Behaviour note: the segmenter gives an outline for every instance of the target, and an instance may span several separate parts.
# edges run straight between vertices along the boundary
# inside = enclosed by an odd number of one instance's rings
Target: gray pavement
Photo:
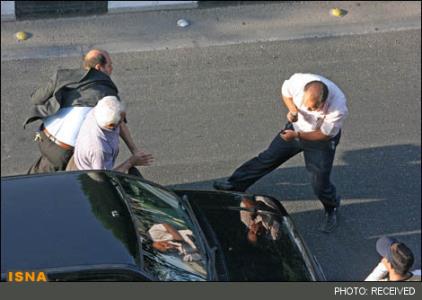
[[[379,1],[358,2],[354,1],[336,1],[292,2],[280,2],[200,9],[141,12],[70,18],[13,22],[2,22],[1,42],[2,46],[1,57],[2,61],[16,59],[79,56],[93,46],[107,49],[112,53],[133,52],[142,51],[227,45],[263,41],[271,41],[321,37],[328,37],[420,28],[421,2]],[[16,41],[14,34],[20,30],[31,33],[31,38],[23,42]],[[348,12],[344,17],[332,17],[329,10],[334,7],[339,7]],[[176,27],[176,21],[181,18],[186,18],[191,22],[191,26],[184,28]]]
[[[419,9],[419,29],[403,28],[391,21],[387,30],[350,34],[331,35],[321,38],[305,38],[265,40],[257,29],[254,41],[192,46],[191,42],[178,41],[178,47],[147,51],[117,51],[113,54],[114,66],[113,78],[120,89],[122,98],[129,104],[128,117],[135,139],[156,157],[156,164],[143,170],[145,177],[162,184],[177,187],[205,189],[211,188],[213,180],[229,176],[236,167],[265,148],[285,121],[285,110],[278,99],[282,82],[295,72],[313,72],[322,74],[338,83],[348,97],[350,112],[334,164],[333,180],[342,196],[341,225],[336,232],[330,235],[321,234],[316,229],[322,215],[320,203],[313,196],[308,176],[303,165],[303,157],[299,155],[254,185],[250,191],[272,195],[280,199],[295,221],[309,246],[321,263],[329,280],[344,281],[361,281],[377,262],[378,258],[374,248],[377,237],[386,234],[394,235],[410,245],[416,255],[416,267],[421,267],[421,191],[420,187],[421,105],[421,46]],[[10,52],[14,43],[3,42],[3,27],[12,32],[18,24],[2,22],[1,105],[1,176],[24,173],[38,155],[37,147],[31,141],[34,125],[24,131],[21,125],[27,114],[30,93],[38,85],[43,83],[57,67],[79,67],[79,58],[67,55],[44,58],[3,58],[3,46]],[[200,9],[206,19],[220,8]],[[259,12],[268,9],[267,5],[248,5]],[[403,17],[391,10],[388,19],[397,20]],[[121,146],[120,160],[128,156],[128,150]],[[372,16],[387,24],[385,15]],[[52,38],[45,28],[39,30],[48,38]],[[370,28],[374,24],[363,22],[359,26]],[[42,27],[43,21],[33,21],[36,26]],[[272,10],[279,9],[279,5],[272,4]]]

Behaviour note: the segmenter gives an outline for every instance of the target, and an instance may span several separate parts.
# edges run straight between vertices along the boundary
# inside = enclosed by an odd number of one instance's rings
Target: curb
[[[15,14],[15,1],[1,1],[1,21],[13,21],[16,19]]]
[[[122,13],[133,12],[146,11],[158,10],[181,9],[189,9],[198,7],[198,1],[109,1],[108,8],[108,13]],[[144,2],[142,3],[151,2],[155,2],[158,4],[144,5],[145,4],[139,5],[133,5],[133,2]],[[122,5],[122,4],[130,2],[129,6]]]
[[[1,22],[8,21],[19,21],[28,19],[51,18],[58,18],[70,16],[83,16],[99,14],[108,14],[134,12],[159,10],[182,9],[198,8],[198,1],[107,1],[107,3],[93,8],[92,7],[88,9],[86,4],[78,4],[67,2],[71,4],[63,4],[62,1],[57,1],[56,5],[43,6],[42,1],[1,1]]]

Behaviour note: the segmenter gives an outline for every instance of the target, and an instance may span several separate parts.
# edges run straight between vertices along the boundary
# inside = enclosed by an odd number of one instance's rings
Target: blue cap
[[[410,267],[414,264],[414,256],[411,250],[404,244],[393,238],[385,237],[381,237],[383,238],[378,239],[376,245],[377,252],[382,256],[386,258],[387,260],[392,266],[395,271],[401,274],[404,274],[409,271]]]
[[[396,239],[387,237],[382,237],[378,239],[376,243],[376,249],[379,254],[383,257],[384,257],[391,263],[393,260],[393,255],[391,249],[392,244],[399,242]]]

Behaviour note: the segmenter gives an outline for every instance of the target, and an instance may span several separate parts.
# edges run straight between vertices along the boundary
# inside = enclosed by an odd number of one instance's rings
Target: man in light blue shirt
[[[137,151],[128,159],[116,167],[114,167],[117,156],[119,152],[119,145],[120,123],[124,112],[122,103],[114,96],[106,96],[98,102],[98,103],[92,110],[88,112],[84,121],[79,131],[76,141],[74,155],[67,166],[66,170],[114,170],[126,173],[131,167],[149,165],[152,161],[152,156],[141,151]]]

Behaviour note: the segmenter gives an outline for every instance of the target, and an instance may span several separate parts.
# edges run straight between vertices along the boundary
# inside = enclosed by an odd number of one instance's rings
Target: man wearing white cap
[[[66,170],[114,170],[126,173],[133,167],[149,165],[152,161],[152,156],[141,151],[137,151],[129,158],[121,164],[114,168],[114,166],[119,150],[119,144],[120,122],[124,113],[123,104],[114,96],[106,96],[100,100],[96,106],[88,113],[81,127],[76,141],[74,154],[67,167]]]

